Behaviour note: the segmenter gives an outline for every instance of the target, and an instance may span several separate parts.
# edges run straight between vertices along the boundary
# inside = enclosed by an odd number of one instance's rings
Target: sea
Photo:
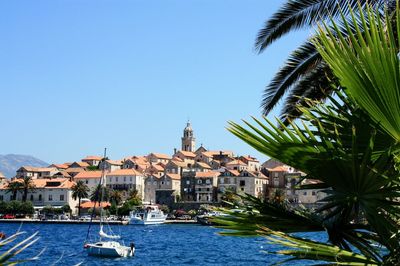
[[[113,225],[109,228],[116,234],[120,234],[127,247],[133,241],[136,248],[134,257],[126,258],[104,258],[88,256],[83,247],[88,231],[88,225],[80,224],[40,224],[0,223],[0,232],[4,232],[8,236],[18,231],[27,232],[18,239],[22,240],[38,231],[39,240],[17,256],[21,259],[35,256],[40,253],[39,259],[23,264],[28,265],[164,265],[249,265],[253,266],[262,265],[272,265],[288,258],[281,255],[270,254],[267,252],[280,250],[285,248],[269,244],[267,239],[260,237],[235,237],[218,235],[222,229],[194,224],[168,224],[145,226],[123,225]],[[326,240],[325,234],[319,233],[302,234],[315,240]],[[98,225],[93,225],[90,230],[89,239],[98,231]],[[305,261],[291,261],[288,265],[307,265]],[[0,254],[4,251],[4,247],[0,249]]]

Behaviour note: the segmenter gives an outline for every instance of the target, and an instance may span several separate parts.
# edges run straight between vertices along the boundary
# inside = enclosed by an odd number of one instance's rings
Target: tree
[[[109,199],[109,189],[104,186],[99,184],[99,185],[96,186],[95,190],[91,193],[90,197],[91,201],[96,202],[104,201],[108,201]]]
[[[20,182],[14,181],[13,181],[9,183],[7,187],[7,194],[8,192],[12,193],[12,199],[15,200],[16,200],[18,191],[20,191],[22,187]]]
[[[127,199],[132,205],[137,206],[141,205],[142,203],[141,197],[138,191],[139,190],[134,189],[131,189],[128,193],[128,199]]]
[[[111,190],[109,194],[110,200],[111,202],[117,204],[115,205],[119,205],[119,204],[122,200],[122,195],[121,191],[115,190]]]
[[[69,205],[70,204],[65,204],[67,205],[64,205],[61,209],[63,213],[69,213],[69,215],[72,211],[72,210]]]
[[[296,108],[296,104],[307,106],[307,98],[315,100],[324,99],[332,93],[332,83],[336,83],[335,77],[331,72],[329,67],[324,61],[316,49],[314,44],[311,38],[293,52],[265,89],[262,104],[263,112],[265,115],[269,113],[285,95],[287,95],[281,115],[283,119],[288,119],[300,116],[299,109]],[[312,27],[319,23],[325,22],[329,22],[331,17],[335,19],[352,21],[348,13],[350,8],[360,9],[364,10],[367,2],[366,0],[313,0],[309,1],[295,0],[287,0],[278,11],[273,14],[271,18],[267,20],[264,27],[260,30],[256,40],[255,47],[259,53],[263,52],[268,46],[290,32],[301,28]],[[393,7],[394,0],[372,0],[368,1],[373,8],[377,8],[382,12],[386,6]],[[339,27],[336,30],[346,33],[347,29]],[[345,15],[341,17],[340,11]],[[339,6],[343,7],[342,11]]]
[[[90,190],[89,189],[87,185],[82,181],[78,181],[77,183],[73,185],[72,190],[72,196],[74,200],[78,199],[78,216],[80,216],[81,204],[81,200],[82,198],[86,198],[89,196],[88,194]]]
[[[394,18],[386,13],[383,20],[378,17],[373,6],[367,5],[363,12],[358,11],[357,16],[351,7],[347,7],[353,21],[342,25],[350,35],[344,37],[327,26],[319,27],[318,36],[313,41],[320,54],[337,78],[343,91],[337,91],[336,97],[330,97],[328,103],[315,105],[311,109],[303,108],[299,123],[289,122],[287,126],[278,120],[279,128],[267,119],[262,120],[254,119],[254,124],[247,122],[245,127],[232,122],[229,129],[232,133],[258,150],[303,172],[308,176],[321,182],[317,184],[301,186],[300,189],[324,189],[328,194],[315,213],[300,209],[289,208],[285,205],[268,202],[249,196],[242,196],[247,204],[242,207],[243,212],[226,211],[232,216],[220,218],[225,228],[233,230],[222,234],[263,235],[273,243],[292,248],[273,253],[293,256],[286,261],[298,259],[323,261],[345,265],[397,265],[400,260],[400,216],[398,200],[400,196],[400,173],[397,166],[400,149],[400,83],[398,47],[400,24],[400,11],[398,7]],[[290,235],[289,233],[326,230],[330,244],[318,242]],[[336,29],[341,26],[331,20],[332,27]],[[358,22],[365,26],[352,28]],[[375,247],[381,245],[385,252]]]
[[[21,189],[23,192],[22,201],[25,202],[26,202],[28,193],[30,189],[34,188],[35,186],[32,180],[32,177],[25,176],[27,177],[23,177],[21,181]]]

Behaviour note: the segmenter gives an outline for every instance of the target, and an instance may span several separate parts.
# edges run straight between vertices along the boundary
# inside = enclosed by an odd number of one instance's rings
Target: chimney
[[[174,156],[177,152],[177,148],[174,148]]]
[[[220,153],[221,157],[223,153],[221,150]]]

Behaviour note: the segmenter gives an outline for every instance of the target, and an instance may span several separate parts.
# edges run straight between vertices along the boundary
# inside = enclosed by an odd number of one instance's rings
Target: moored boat
[[[160,210],[157,205],[147,205],[143,208],[135,211],[130,211],[129,224],[136,225],[149,225],[160,224],[164,223],[167,217],[167,215],[163,213],[164,212]]]

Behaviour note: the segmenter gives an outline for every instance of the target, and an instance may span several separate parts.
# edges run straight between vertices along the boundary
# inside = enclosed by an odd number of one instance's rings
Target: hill
[[[29,166],[44,167],[49,165],[49,164],[41,160],[29,155],[28,155],[6,154],[8,155],[0,155],[0,172],[1,172],[8,178],[14,177],[16,173],[16,170],[22,166]]]

